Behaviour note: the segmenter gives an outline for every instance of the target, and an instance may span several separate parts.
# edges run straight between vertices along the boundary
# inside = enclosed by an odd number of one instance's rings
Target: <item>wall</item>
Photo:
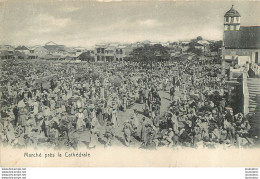
[[[249,113],[249,95],[247,83],[247,73],[243,73],[242,80],[243,96],[243,112],[245,115]]]
[[[250,63],[254,63],[255,61],[255,54],[257,51],[259,55],[258,56],[258,63],[260,60],[260,49],[224,49],[223,52],[223,57],[224,59],[226,55],[231,56],[229,55],[233,56],[231,55],[236,56],[236,55],[241,56],[250,56],[251,60]]]

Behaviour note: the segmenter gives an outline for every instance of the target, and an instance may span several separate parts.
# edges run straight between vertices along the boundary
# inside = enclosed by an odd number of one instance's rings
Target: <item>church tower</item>
[[[231,8],[231,9],[225,13],[224,18],[224,30],[227,31],[236,31],[240,29],[240,17],[241,17],[238,11],[235,10],[233,4]]]

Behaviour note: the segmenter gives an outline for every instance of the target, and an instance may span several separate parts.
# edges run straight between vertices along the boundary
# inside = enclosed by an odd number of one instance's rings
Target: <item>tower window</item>
[[[229,20],[229,17],[226,17],[226,22],[230,21]]]
[[[239,22],[239,17],[236,17],[236,21]]]
[[[231,17],[231,22],[234,22],[234,17]]]

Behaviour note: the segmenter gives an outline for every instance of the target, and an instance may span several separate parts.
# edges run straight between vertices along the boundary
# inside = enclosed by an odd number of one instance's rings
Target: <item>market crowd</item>
[[[72,148],[76,149],[82,146],[93,148],[100,146],[106,147],[115,145],[132,146],[148,149],[156,149],[162,147],[178,148],[182,147],[207,148],[249,147],[255,144],[250,132],[251,127],[247,118],[241,113],[234,114],[230,105],[227,85],[224,76],[221,76],[221,69],[220,65],[213,63],[210,58],[196,58],[198,59],[148,63],[134,62],[106,63],[64,63],[57,61],[42,61],[32,62],[28,60],[19,61],[1,61],[1,89],[0,93],[1,103],[0,140],[3,145],[10,145],[17,148],[32,147]]]

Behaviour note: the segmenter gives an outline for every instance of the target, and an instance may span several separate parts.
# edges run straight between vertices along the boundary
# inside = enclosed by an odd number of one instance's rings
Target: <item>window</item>
[[[234,26],[234,30],[236,30],[236,26]]]
[[[239,22],[239,17],[236,17],[236,21]]]
[[[234,17],[231,17],[231,22],[234,22]]]
[[[229,22],[229,17],[226,17],[226,22]]]

